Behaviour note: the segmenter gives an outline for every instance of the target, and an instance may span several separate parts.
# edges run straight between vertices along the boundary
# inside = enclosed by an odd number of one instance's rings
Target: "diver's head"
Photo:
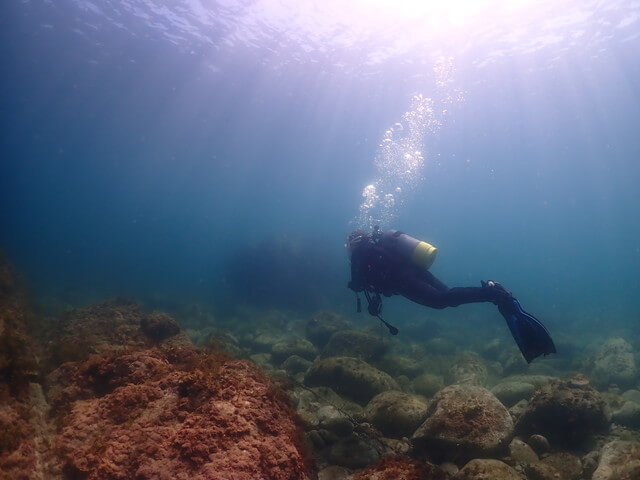
[[[350,258],[353,250],[364,244],[368,242],[369,238],[367,233],[361,230],[355,230],[349,234],[345,247],[346,247]]]

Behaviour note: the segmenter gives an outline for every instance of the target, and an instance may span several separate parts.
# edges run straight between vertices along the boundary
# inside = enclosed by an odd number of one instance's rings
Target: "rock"
[[[51,340],[48,353],[48,361],[54,368],[68,361],[84,361],[92,354],[99,354],[115,351],[121,351],[128,348],[143,348],[157,343],[162,334],[152,338],[142,328],[143,323],[148,322],[147,332],[154,336],[152,324],[160,325],[166,320],[166,325],[171,325],[170,317],[156,321],[152,319],[154,315],[148,315],[143,312],[139,305],[128,301],[115,300],[96,304],[85,308],[72,311],[55,326],[55,335]],[[165,338],[164,343],[183,346],[191,344],[190,340],[181,332]],[[167,326],[168,332],[173,327]]]
[[[305,372],[309,369],[312,364],[313,363],[297,355],[292,355],[285,360],[282,364],[281,367],[291,375],[294,375],[301,372]]]
[[[332,312],[325,311],[323,312],[319,312],[313,315],[306,324],[306,336],[316,347],[323,348],[335,332],[350,328],[350,324],[339,315]]]
[[[621,387],[633,385],[637,376],[637,371],[632,346],[625,340],[621,338],[612,338],[605,342],[596,354],[592,373],[592,377],[595,384],[606,389],[611,383]]]
[[[528,371],[529,365],[524,359],[520,351],[515,349],[509,351],[501,360],[504,369],[504,373],[508,375],[522,373]]]
[[[443,462],[443,463],[439,465],[442,471],[444,472],[451,477],[453,477],[460,470],[457,465],[451,462]]]
[[[167,314],[162,312],[154,312],[145,316],[144,316],[140,322],[140,327],[146,336],[155,341],[161,341],[180,333],[180,328],[175,320]]]
[[[352,475],[348,480],[447,480],[447,475],[440,468],[428,462],[423,462],[411,459],[403,455],[393,455],[384,457],[379,463],[357,472]]]
[[[450,367],[449,373],[451,377],[451,383],[483,386],[486,384],[488,376],[487,369],[482,360],[477,354],[470,352],[465,352],[458,356],[457,356]]]
[[[248,335],[243,338],[243,343],[250,348],[253,352],[260,353],[270,353],[272,350],[274,345],[282,340],[282,334],[267,331],[265,332],[260,332],[254,335]]]
[[[275,361],[279,363],[292,355],[296,355],[310,361],[314,359],[318,353],[317,348],[312,343],[305,339],[293,337],[276,342],[272,347],[271,353]]]
[[[640,404],[640,391],[633,389],[625,391],[622,395],[622,397],[627,400],[635,402],[639,404]]]
[[[422,424],[426,417],[428,404],[418,396],[396,391],[386,391],[375,396],[368,404],[364,410],[368,420],[386,436],[397,438],[408,437]]]
[[[444,388],[444,379],[442,376],[429,373],[425,373],[415,378],[412,382],[412,387],[415,392],[428,398],[430,398],[443,388]]]
[[[331,357],[323,359],[316,360],[305,376],[305,384],[309,386],[326,386],[331,388],[337,393],[348,397],[365,405],[376,394],[389,390],[398,390],[399,386],[389,375],[371,366],[363,360],[349,357]]]
[[[346,413],[357,421],[364,421],[365,418],[362,412],[362,407],[355,403],[341,397],[328,387],[316,387],[309,389],[302,387],[296,387],[291,393],[292,398],[296,406],[297,412],[307,429],[316,429],[319,425],[318,412],[322,406],[329,405],[334,406]]]
[[[520,401],[508,409],[508,410],[514,421],[517,421],[522,415],[528,406],[529,401],[525,400],[520,400]]]
[[[249,356],[249,359],[256,364],[266,371],[270,371],[274,369],[273,363],[272,362],[272,358],[271,354],[265,353],[258,353]]]
[[[521,400],[525,399],[528,400],[534,392],[535,388],[532,384],[523,382],[502,382],[494,386],[491,391],[505,406],[510,407],[514,405]]]
[[[353,431],[353,424],[349,417],[345,413],[340,411],[335,407],[331,405],[325,405],[318,409],[317,415],[320,427],[334,433],[340,437],[345,437],[350,435]]]
[[[524,470],[527,476],[527,480],[564,480],[561,476],[560,472],[555,468],[551,465],[541,462],[536,462],[525,466]]]
[[[154,348],[125,353],[114,352],[93,356],[88,362],[65,366],[69,370],[63,381],[67,383],[67,408],[59,408],[59,429],[55,442],[55,450],[62,458],[65,478],[82,478],[88,480],[107,478],[181,478],[188,472],[189,478],[211,478],[247,480],[258,478],[311,478],[314,472],[303,450],[303,436],[285,393],[280,390],[254,364],[207,351],[203,352],[188,348],[163,350]]]
[[[568,447],[573,447],[583,444],[591,435],[605,431],[609,428],[610,415],[607,405],[600,394],[587,384],[573,380],[566,381],[556,381],[543,386],[538,389],[529,403],[525,411],[518,420],[516,431],[526,436],[536,433],[543,435],[553,444]]]
[[[582,473],[582,464],[580,458],[565,452],[559,452],[557,453],[553,453],[543,458],[541,462],[552,466],[559,472],[564,480],[574,480],[579,478]]]
[[[505,349],[504,341],[503,343],[502,339],[495,338],[487,343],[482,347],[482,353],[484,357],[490,360],[498,360],[499,357]]]
[[[594,471],[597,469],[600,452],[596,450],[594,450],[583,456],[582,460],[583,468],[582,476],[587,479],[591,479]]]
[[[474,459],[467,463],[453,478],[453,480],[484,480],[488,479],[495,480],[522,480],[517,471],[508,465],[498,460],[490,459]]]
[[[531,447],[520,439],[513,439],[509,445],[509,455],[514,465],[525,465],[536,462],[539,460],[538,456]]]
[[[328,455],[329,461],[333,464],[354,469],[366,467],[375,463],[380,459],[380,455],[376,448],[371,443],[370,439],[361,438],[352,436],[341,440],[331,446]]]
[[[319,471],[318,476],[318,480],[347,480],[350,474],[349,470],[343,467],[333,465],[325,468]]]
[[[332,335],[322,351],[322,357],[325,358],[335,356],[346,356],[360,358],[366,361],[370,361],[375,360],[381,357],[387,349],[387,345],[379,336],[364,332],[352,330],[343,330],[337,332]]]
[[[405,375],[410,378],[414,377],[423,369],[415,359],[402,355],[386,354],[381,360],[377,362],[376,367],[394,377]]]
[[[425,342],[425,346],[427,351],[433,354],[450,355],[456,351],[457,347],[455,343],[450,340],[440,337],[435,337]]]
[[[550,451],[550,445],[548,440],[544,436],[537,434],[532,434],[527,441],[527,442],[535,452],[539,455],[546,453]]]
[[[434,398],[429,407],[426,420],[417,430],[412,437],[413,445],[417,452],[428,450],[431,455],[437,455],[449,460],[466,459],[478,456],[487,456],[499,452],[505,448],[513,435],[513,423],[508,411],[491,392],[481,387],[468,385],[452,385],[441,390]]]
[[[536,388],[540,387],[558,379],[554,377],[547,375],[525,374],[519,374],[517,375],[512,375],[508,377],[503,380],[505,382],[519,382],[532,384]]]
[[[604,445],[601,451],[599,464],[592,477],[592,480],[637,480],[640,476],[640,443],[625,441],[615,440]]]
[[[640,428],[640,404],[633,401],[626,401],[623,405],[619,410],[613,412],[612,419],[613,422],[632,428]]]
[[[411,390],[411,381],[408,377],[404,375],[401,375],[394,378],[398,384],[400,388],[401,391],[406,392],[410,392]]]

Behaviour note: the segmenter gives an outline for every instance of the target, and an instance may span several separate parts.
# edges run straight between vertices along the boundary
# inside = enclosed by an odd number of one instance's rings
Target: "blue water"
[[[33,292],[44,301],[73,306],[121,294],[166,307],[193,302],[229,308],[240,302],[310,311],[323,307],[352,314],[354,297],[346,288],[348,264],[343,245],[347,233],[358,225],[363,189],[377,180],[395,182],[391,170],[375,168],[385,131],[401,122],[416,94],[433,100],[435,128],[425,128],[419,145],[424,161],[411,175],[382,227],[394,227],[439,246],[439,255],[432,271],[449,285],[477,285],[480,279],[501,280],[556,333],[630,327],[638,318],[637,276],[640,272],[640,5],[636,2],[544,2],[502,15],[490,12],[484,21],[455,18],[443,28],[425,11],[385,21],[357,2],[343,12],[337,3],[285,2],[92,2],[65,0],[4,2],[0,16],[2,80],[1,84],[0,247],[26,278]],[[387,317],[426,316],[446,319],[496,316],[488,306],[467,306],[443,312],[423,311],[394,298],[387,304]]]

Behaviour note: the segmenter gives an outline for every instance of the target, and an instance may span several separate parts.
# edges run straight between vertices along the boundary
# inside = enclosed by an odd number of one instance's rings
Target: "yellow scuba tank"
[[[382,234],[382,242],[385,248],[388,248],[395,253],[410,260],[414,263],[420,266],[428,269],[433,263],[436,257],[437,252],[437,248],[427,242],[421,241],[397,230],[388,230]]]

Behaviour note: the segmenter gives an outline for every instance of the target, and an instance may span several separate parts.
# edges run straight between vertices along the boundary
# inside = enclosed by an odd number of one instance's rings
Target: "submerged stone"
[[[305,384],[309,386],[325,386],[329,387],[339,394],[344,395],[358,402],[364,404],[377,394],[389,390],[398,390],[399,386],[389,375],[373,367],[361,359],[349,357],[331,357],[323,359],[316,360],[305,376]]]
[[[539,388],[518,420],[517,431],[527,436],[536,433],[543,435],[552,443],[567,447],[582,445],[592,434],[604,432],[608,429],[611,416],[608,407],[599,392],[583,382],[577,383],[569,379],[568,381],[555,381]]]
[[[508,411],[492,393],[482,387],[467,385],[452,385],[441,390],[434,398],[429,407],[426,420],[416,431],[412,437],[414,448],[418,453],[423,452],[431,456],[449,460],[468,459],[477,456],[487,456],[503,452],[513,435],[513,422]]]
[[[426,417],[428,407],[428,403],[418,396],[396,391],[388,391],[376,395],[368,404],[365,410],[368,420],[386,436],[399,438],[411,436],[416,429],[422,424]]]

